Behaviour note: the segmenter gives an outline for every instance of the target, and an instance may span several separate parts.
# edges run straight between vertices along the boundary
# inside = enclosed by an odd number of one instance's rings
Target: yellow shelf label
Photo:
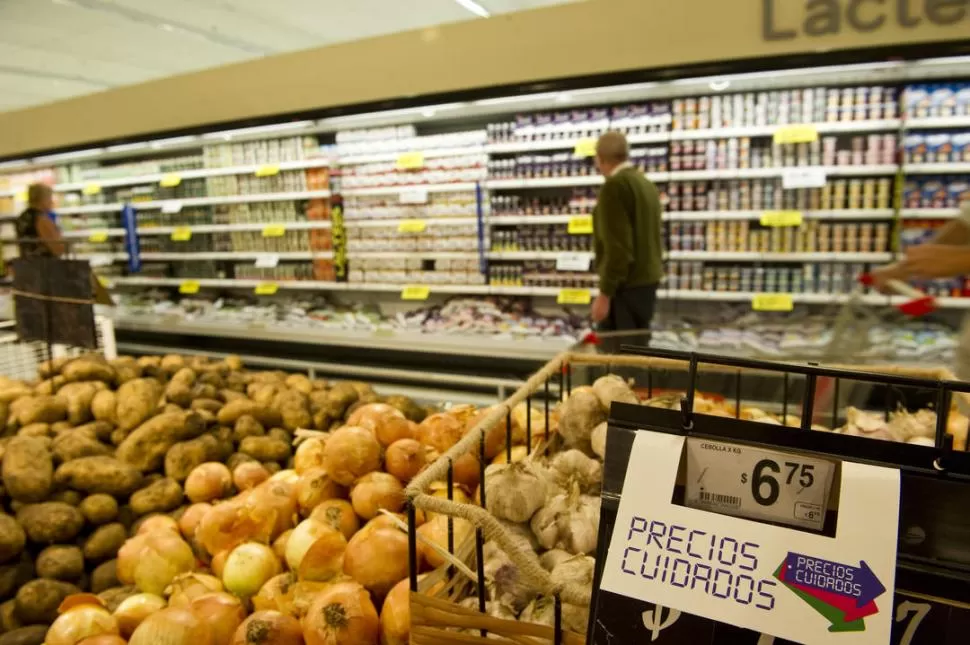
[[[578,157],[594,157],[596,154],[596,150],[597,140],[593,138],[585,138],[576,143],[574,150],[574,155]]]
[[[819,138],[818,128],[814,125],[790,125],[780,127],[774,134],[774,143],[781,144],[809,143],[817,141]]]
[[[171,234],[171,240],[177,242],[185,242],[191,240],[192,236],[192,231],[190,227],[176,227]]]
[[[407,219],[399,222],[398,227],[398,232],[403,233],[420,233],[426,231],[426,221],[419,219]]]
[[[593,219],[591,215],[584,215],[571,217],[568,222],[568,233],[572,235],[587,235],[593,233]]]
[[[286,232],[285,226],[267,226],[262,229],[262,236],[267,238],[276,237],[283,237]]]
[[[28,202],[28,190],[23,190],[16,193],[14,197],[15,200],[21,202]]]
[[[88,241],[92,243],[103,243],[107,241],[108,237],[107,231],[93,231],[89,236]]]
[[[791,312],[794,308],[793,297],[789,294],[756,294],[752,300],[752,309],[756,311],[777,312]]]
[[[273,295],[277,293],[279,289],[279,285],[274,282],[265,282],[257,285],[254,289],[255,295]]]
[[[159,184],[162,187],[174,187],[178,186],[181,182],[181,176],[177,174],[169,174],[165,175],[160,179]]]
[[[255,177],[264,177],[273,176],[279,174],[280,170],[279,165],[262,165],[255,170]]]
[[[420,301],[427,300],[430,294],[430,287],[426,285],[407,285],[402,290],[400,299],[405,300]]]
[[[794,227],[801,226],[803,222],[803,213],[800,211],[769,211],[763,213],[760,219],[760,223],[764,226],[777,227]]]
[[[102,276],[98,276],[97,279],[99,283],[102,287],[108,288],[109,287],[109,283],[107,279],[106,278]]]
[[[82,194],[87,196],[96,195],[101,193],[101,185],[94,183],[85,185],[82,189]]]
[[[557,299],[557,304],[570,305],[588,305],[591,301],[591,291],[584,289],[561,289],[558,294]]]
[[[197,281],[183,281],[179,287],[179,292],[182,294],[187,294],[189,295],[198,293],[200,289],[200,283]]]
[[[397,157],[396,164],[397,169],[402,170],[411,170],[423,168],[425,164],[424,154],[421,152],[411,152],[409,153],[403,153]]]

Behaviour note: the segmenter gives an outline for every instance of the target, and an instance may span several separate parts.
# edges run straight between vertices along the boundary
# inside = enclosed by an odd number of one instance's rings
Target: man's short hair
[[[48,198],[52,195],[52,187],[43,183],[33,183],[28,188],[28,204],[35,205]]]
[[[629,144],[624,134],[617,131],[608,131],[599,138],[596,148],[596,153],[600,160],[609,163],[622,163],[628,161],[629,157]]]

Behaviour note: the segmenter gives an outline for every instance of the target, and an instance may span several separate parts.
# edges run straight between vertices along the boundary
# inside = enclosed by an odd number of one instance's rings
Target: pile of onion
[[[343,571],[371,592],[378,601],[386,595],[394,585],[408,576],[408,539],[406,534],[396,528],[388,528],[379,524],[374,528],[367,526],[352,537],[347,544],[343,565]]]
[[[177,576],[194,570],[196,562],[192,549],[182,538],[177,530],[165,529],[141,533],[130,539],[119,549],[117,561],[117,573],[119,581],[129,584],[134,583],[140,591],[157,595],[161,595]]]
[[[247,542],[236,547],[229,553],[222,571],[222,581],[226,589],[232,594],[245,598],[253,597],[267,581],[281,572],[280,564],[273,550],[265,544],[253,542]]]
[[[75,594],[66,598],[59,607],[60,614],[50,627],[46,635],[45,645],[73,645],[85,639],[102,635],[118,635],[120,631],[117,619],[106,609],[101,601],[96,596],[89,594]]]
[[[381,446],[371,430],[353,426],[345,426],[331,433],[323,449],[323,467],[332,479],[341,485],[350,486],[359,478],[380,468],[381,464]]]
[[[300,523],[294,530],[287,541],[285,553],[287,564],[292,572],[296,572],[301,580],[314,581],[328,581],[338,575],[343,568],[344,556],[348,544],[342,532],[327,524],[311,518]]]
[[[405,500],[403,485],[392,475],[384,472],[372,472],[359,479],[351,491],[351,501],[353,508],[357,515],[366,520],[372,519],[378,515],[381,509],[396,513],[403,508]]]
[[[278,611],[257,611],[243,621],[237,629],[230,645],[304,645],[304,639],[300,624],[297,620]]]
[[[378,642],[379,632],[379,617],[367,590],[355,582],[343,582],[334,584],[316,595],[302,621],[305,645],[365,644]]]
[[[233,486],[233,475],[224,464],[216,462],[207,462],[196,467],[189,474],[184,485],[184,491],[189,500],[194,503],[207,502],[224,498],[232,492]]]

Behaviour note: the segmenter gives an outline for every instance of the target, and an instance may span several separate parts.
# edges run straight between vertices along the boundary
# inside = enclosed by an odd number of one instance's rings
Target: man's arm
[[[59,257],[65,253],[65,246],[61,241],[61,234],[58,228],[48,215],[38,215],[36,218],[36,229],[39,237],[42,242],[54,255]]]
[[[620,285],[626,282],[634,262],[631,217],[625,210],[621,197],[622,185],[616,182],[607,181],[600,193],[598,205],[600,218],[597,224],[602,227],[602,239],[604,246],[604,258],[599,264],[599,289],[600,293],[612,298]]]
[[[906,258],[898,262],[873,270],[872,275],[878,288],[884,288],[889,279],[905,281],[917,278],[949,277],[966,274],[970,260],[970,202],[964,202],[961,215],[947,223],[936,232],[931,240],[907,251]]]

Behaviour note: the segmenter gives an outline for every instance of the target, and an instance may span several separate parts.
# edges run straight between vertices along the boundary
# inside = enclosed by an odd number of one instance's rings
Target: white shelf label
[[[826,186],[827,176],[825,170],[821,168],[785,168],[782,172],[782,181],[784,189],[814,188],[820,188]]]
[[[99,254],[95,255],[92,255],[89,260],[90,267],[96,268],[110,266],[113,264],[113,257],[109,255]]]
[[[179,213],[182,209],[182,203],[179,201],[170,201],[162,204],[161,212],[167,214],[172,214]]]
[[[689,438],[687,442],[687,482],[685,504],[689,507],[818,530],[823,528],[834,469],[833,462],[723,442]]]
[[[556,271],[588,271],[593,257],[591,253],[560,253],[556,259]]]
[[[402,191],[399,196],[399,202],[402,204],[428,204],[428,191],[424,189],[414,189],[412,190]]]
[[[280,259],[279,255],[275,254],[268,254],[257,257],[255,263],[255,268],[274,268],[278,266]]]

